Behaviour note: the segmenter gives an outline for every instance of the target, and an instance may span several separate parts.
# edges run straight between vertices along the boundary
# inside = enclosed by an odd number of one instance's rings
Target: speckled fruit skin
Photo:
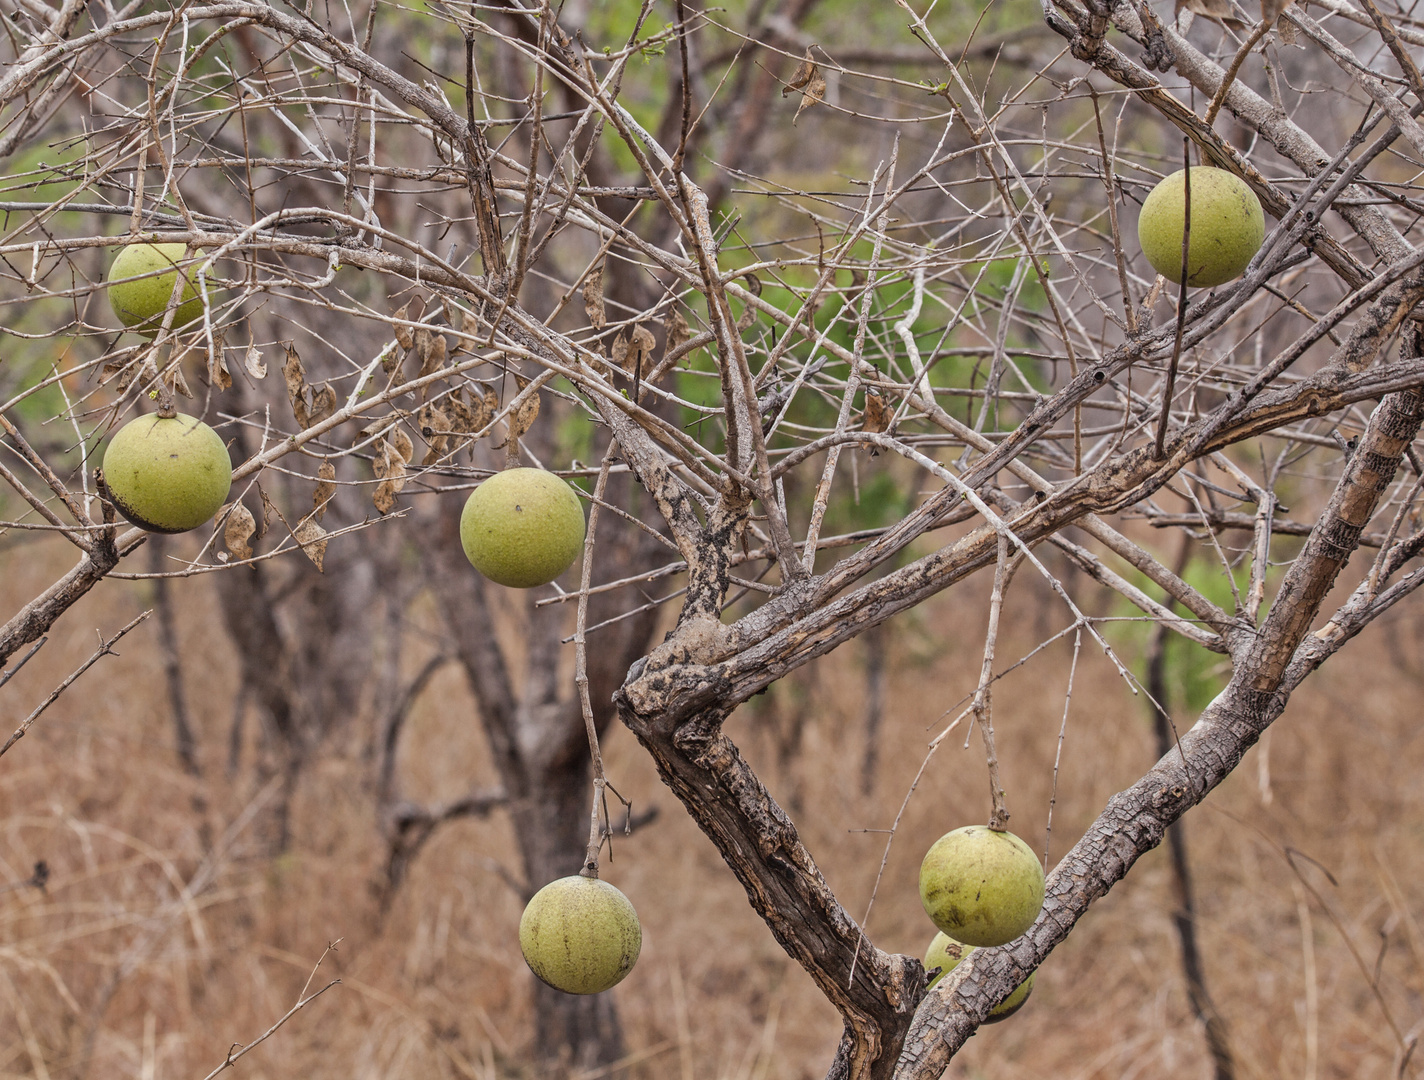
[[[177,533],[195,529],[209,520],[226,500],[230,490],[232,470],[228,451],[220,436],[209,426],[193,417],[181,413],[167,420],[151,414],[131,420],[113,437],[104,455],[103,468],[105,482],[117,509],[130,522],[150,532]]]
[[[600,994],[622,981],[635,965],[641,948],[641,928],[634,906],[619,889],[598,879],[575,875],[551,882],[536,893],[524,910],[519,927],[519,940],[526,963],[538,978],[556,989],[573,994]]]
[[[509,587],[529,588],[547,584],[567,570],[582,552],[585,525],[582,507],[572,487],[554,474],[535,468],[520,468],[502,471],[485,481],[471,493],[461,514],[460,531],[462,546],[471,564],[490,580]]]
[[[1243,180],[1224,170],[1207,167],[1191,168],[1191,213],[1187,284],[1193,287],[1214,287],[1240,276],[1263,243],[1265,232],[1263,211],[1256,195]],[[1143,203],[1138,225],[1140,244],[1149,262],[1159,273],[1176,284],[1182,281],[1181,249],[1184,228],[1185,170],[1180,170],[1161,180]]]
[[[1004,944],[1020,936],[1032,925],[1043,905],[1045,880],[1042,868],[1029,846],[1011,833],[994,831],[985,826],[966,826],[943,835],[927,852],[921,866],[919,882],[923,908],[940,931],[967,945],[990,947]]]
[[[175,286],[178,264],[187,249],[182,243],[139,244],[128,245],[120,251],[110,268],[108,293],[112,309],[126,327],[151,338],[158,332]],[[175,329],[202,317],[203,303],[194,282],[186,277],[181,301],[170,325]],[[118,280],[148,275],[132,281]]]
[[[924,957],[924,966],[927,971],[936,968],[943,969],[928,984],[927,989],[932,988],[975,948],[954,940],[940,931],[932,941]],[[996,1023],[1016,1013],[1023,1005],[1031,994],[1036,972],[1034,972],[1002,1002],[991,1010],[984,1023]]]

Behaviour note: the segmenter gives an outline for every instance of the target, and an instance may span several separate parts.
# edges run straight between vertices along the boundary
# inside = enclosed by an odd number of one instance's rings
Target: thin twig
[[[328,954],[335,950],[341,939],[329,944],[313,968],[297,1002],[268,1029],[248,1044],[233,1044],[224,1061],[207,1075],[203,1080],[212,1080],[227,1069],[233,1067],[242,1057],[272,1036],[303,1008],[330,989],[341,982],[340,978],[332,980],[318,990],[307,996],[306,992],[317,971]]]
[[[0,748],[0,756],[4,755],[19,739],[23,737],[41,714],[51,705],[82,675],[103,656],[113,654],[113,646],[129,632],[153,613],[150,608],[137,616],[106,641],[101,636],[99,648],[77,669],[62,682],[21,724]],[[38,645],[26,656],[25,660],[37,649]]]

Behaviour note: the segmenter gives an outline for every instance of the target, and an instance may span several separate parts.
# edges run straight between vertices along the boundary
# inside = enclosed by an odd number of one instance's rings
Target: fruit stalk
[[[1021,555],[1010,560],[1007,531],[999,531],[997,541],[997,558],[980,680],[973,699],[972,709],[979,727],[986,752],[991,792],[992,808],[988,826],[996,832],[1005,832],[1010,815],[1006,808],[995,746],[991,712],[992,670],[1003,598],[1007,586],[1022,559]]]
[[[586,526],[575,634],[575,677],[590,751],[593,773],[593,798],[588,845],[581,874],[596,878],[598,874],[598,858],[605,830],[600,821],[600,809],[606,807],[605,791],[607,784],[591,702],[587,669],[586,631],[593,553],[600,506],[604,496],[614,454],[618,445],[615,439],[611,441],[600,466]]]

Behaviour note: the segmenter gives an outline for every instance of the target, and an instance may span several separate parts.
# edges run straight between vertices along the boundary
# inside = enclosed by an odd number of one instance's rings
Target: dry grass
[[[306,779],[296,807],[296,850],[274,861],[264,855],[261,815],[233,829],[262,788],[252,769],[223,773],[235,676],[204,582],[179,583],[187,686],[203,746],[204,783],[185,777],[175,758],[155,633],[141,629],[62,699],[0,766],[0,883],[23,881],[42,858],[52,871],[45,891],[23,886],[0,895],[0,1076],[71,1077],[91,1049],[88,1077],[201,1078],[291,1006],[329,940],[343,939],[322,969],[343,981],[237,1066],[247,1078],[531,1077],[526,975],[514,937],[519,902],[496,870],[513,852],[504,820],[450,824],[428,845],[385,923],[378,922],[369,886],[380,859],[366,772],[356,748],[336,747]],[[1367,980],[1344,943],[1347,934],[1371,971],[1379,961],[1381,995],[1405,1033],[1424,1015],[1421,765],[1419,619],[1406,611],[1379,627],[1306,685],[1271,735],[1268,789],[1261,786],[1261,749],[1187,821],[1209,986],[1229,1022],[1242,1077],[1392,1077],[1398,1048]],[[606,875],[635,900],[646,926],[643,959],[617,994],[633,1059],[621,1075],[699,1080],[791,1080],[821,1076],[839,1034],[834,1014],[756,920],[711,845],[688,823],[626,734],[606,746],[610,776],[639,805],[663,809],[655,824],[618,843]],[[858,918],[871,892],[889,825],[945,708],[973,687],[984,606],[971,585],[895,624],[877,784],[869,797],[859,791],[864,738],[862,654],[849,648],[741,710],[728,729],[795,814],[832,885]],[[1032,1001],[1014,1020],[980,1031],[950,1069],[950,1077],[1205,1078],[1212,1074],[1178,965],[1165,854],[1152,853],[1042,968]],[[1135,778],[1154,756],[1145,710],[1091,645],[1084,642],[1059,781],[1051,848],[1060,855],[1115,790]],[[920,853],[941,832],[987,813],[983,752],[954,735],[941,748],[901,823],[868,928],[879,946],[920,953],[931,935],[913,886]],[[1000,684],[995,712],[1014,828],[1042,846],[1071,644],[1063,641]],[[470,700],[453,668],[435,680],[413,717],[401,766],[406,789],[435,799],[460,793],[489,769]],[[142,608],[142,591],[112,582],[65,617],[45,650],[3,691],[8,717],[18,719],[93,648],[95,626],[111,631]],[[64,553],[36,545],[5,556],[0,599],[10,611],[64,565]],[[1006,609],[1018,653],[1063,624],[1062,611],[1023,576]],[[1302,859],[1299,872],[1330,909],[1313,899],[1281,853],[1290,846],[1326,866],[1339,885]],[[776,746],[801,716],[801,751],[783,767]],[[226,829],[232,842],[201,872]],[[1361,680],[1359,656],[1381,661]]]

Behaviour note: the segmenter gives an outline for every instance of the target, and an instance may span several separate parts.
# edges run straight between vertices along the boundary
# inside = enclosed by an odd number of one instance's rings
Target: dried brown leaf
[[[208,374],[210,385],[215,385],[221,390],[225,390],[232,386],[232,378],[226,363],[225,350],[225,340],[220,330],[214,334],[214,338],[208,359]]]
[[[325,383],[318,388],[311,387],[311,401],[307,426],[312,426],[330,417],[335,413],[338,401],[336,392],[329,384]]]
[[[585,279],[583,292],[585,311],[591,326],[595,329],[602,329],[607,322],[603,286],[603,264],[601,263],[591,270]]]
[[[244,356],[244,365],[247,372],[253,379],[260,380],[266,377],[267,367],[255,342],[255,341],[249,343]]]
[[[656,346],[655,336],[648,329],[640,324],[633,329],[622,365],[625,371],[634,377],[639,379],[652,368],[652,354]]]
[[[812,49],[808,47],[804,57],[790,80],[782,89],[783,98],[795,91],[803,89],[809,83],[818,69],[812,57]]]
[[[463,336],[460,340],[461,347],[473,351],[474,341],[479,338],[480,326],[478,317],[472,312],[461,309],[460,327]]]
[[[819,103],[823,100],[827,89],[827,82],[817,69],[803,92],[801,101],[793,120],[793,127],[800,116],[807,108]]]
[[[481,386],[478,399],[472,392],[471,399],[472,425],[469,430],[473,432],[479,431],[490,425],[498,411],[499,404],[497,396],[490,386]]]
[[[860,430],[877,433],[884,432],[889,426],[891,415],[881,394],[873,387],[867,387],[865,393],[865,405]]]
[[[461,433],[471,432],[477,430],[474,425],[475,416],[457,389],[446,401],[446,411],[451,423],[451,431]]]
[[[190,399],[195,397],[184,376],[179,362],[173,362],[164,370],[161,381],[173,392]]]
[[[509,441],[513,442],[521,438],[528,432],[539,412],[540,404],[540,396],[537,391],[531,395],[511,413],[508,419],[509,427]],[[530,380],[516,374],[516,382],[521,394],[529,384]]]
[[[408,350],[414,347],[415,341],[411,328],[406,324],[409,320],[409,302],[394,313],[395,324],[393,328],[396,340],[403,349]]]
[[[377,485],[373,494],[373,504],[379,513],[384,515],[390,512],[396,505],[396,486],[392,481],[386,480]]]
[[[304,430],[310,426],[310,415],[306,397],[307,386],[304,375],[304,368],[298,353],[292,343],[285,343],[286,357],[282,370],[293,413],[299,427]]]
[[[274,517],[281,521],[282,517],[269,496],[259,483],[258,490],[263,506],[263,516],[259,530],[259,537],[265,534]]]
[[[414,453],[413,442],[403,429],[397,427],[388,438],[389,443],[393,446],[403,462],[409,463]]]
[[[414,450],[411,441],[400,428],[392,430],[390,438],[377,439],[373,464],[373,472],[382,482],[378,484],[373,494],[373,503],[378,512],[384,515],[394,508],[397,495],[406,484],[406,464]]]
[[[619,331],[611,345],[611,359],[615,366],[626,370],[626,361],[630,343],[627,331],[625,329]]]
[[[664,324],[666,342],[665,347],[665,355],[671,354],[682,347],[691,337],[689,326],[679,306],[670,313]]]
[[[337,488],[334,482],[336,473],[335,464],[329,460],[325,460],[319,465],[318,476],[319,480],[313,495],[313,506],[316,519],[320,521],[324,516],[331,498],[335,495]]]
[[[736,323],[738,331],[745,331],[756,318],[756,309],[749,303]],[[747,274],[743,279],[746,286],[753,296],[760,297],[763,288],[760,279],[754,274]]]
[[[422,361],[418,377],[423,377],[438,371],[445,365],[448,353],[447,342],[445,335],[422,329],[417,335],[417,348]],[[424,335],[423,341],[420,335]]]
[[[249,541],[256,530],[256,523],[252,513],[240,502],[231,505],[224,527],[224,543],[232,557],[241,560],[250,559],[254,553]],[[219,519],[227,510],[226,506],[218,512]]]
[[[1231,0],[1177,0],[1174,9],[1174,18],[1178,16],[1184,9],[1219,22],[1236,30],[1244,29],[1244,23],[1234,17]]]
[[[307,556],[319,572],[323,572],[323,561],[328,542],[326,530],[310,517],[300,522],[293,534]]]
[[[453,421],[442,406],[433,402],[428,402],[417,411],[417,420],[422,436],[428,444],[428,449],[422,461],[423,466],[432,465],[446,454],[448,439],[447,433],[453,430]],[[458,402],[458,398],[451,394],[450,402]]]

